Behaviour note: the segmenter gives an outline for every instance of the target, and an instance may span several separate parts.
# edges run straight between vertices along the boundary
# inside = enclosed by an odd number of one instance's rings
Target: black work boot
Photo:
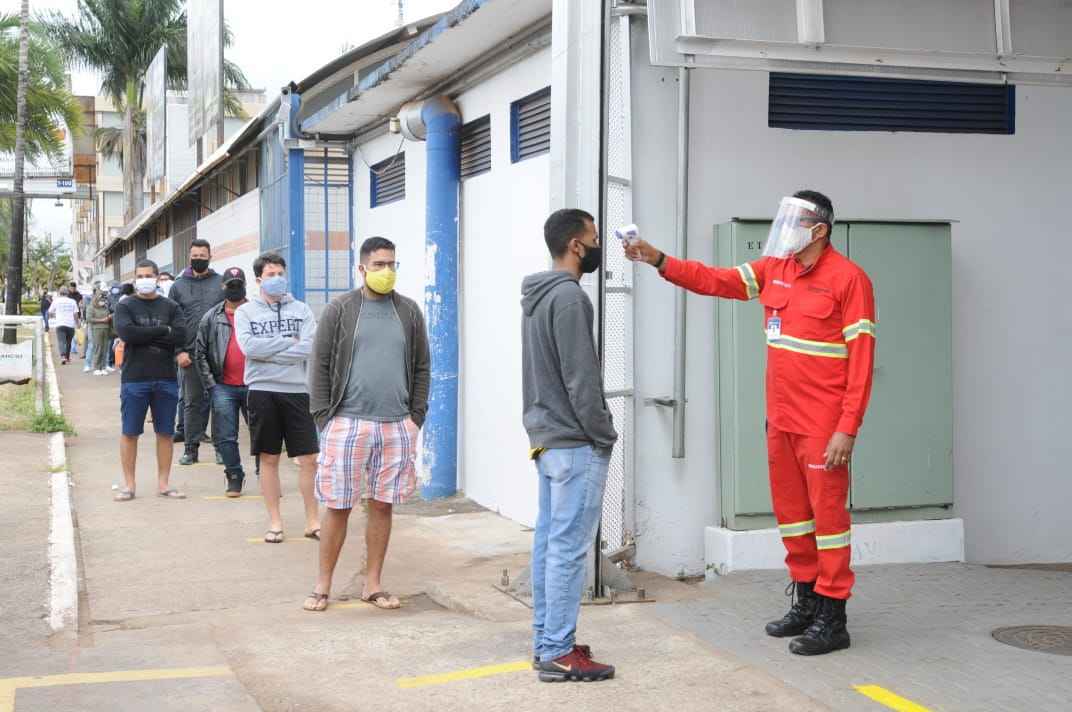
[[[817,594],[819,605],[814,622],[801,636],[790,641],[789,648],[790,652],[799,655],[821,655],[850,647],[850,637],[846,628],[847,618],[845,610],[846,601],[842,599],[835,599]]]
[[[773,637],[779,637],[798,636],[804,633],[814,621],[818,604],[818,598],[814,591],[814,582],[791,582],[786,591],[786,595],[790,597],[792,604],[790,609],[780,620],[768,622],[765,629],[767,634]]]
[[[227,485],[226,490],[226,496],[230,498],[241,497],[244,480],[244,472],[240,469],[225,473]]]

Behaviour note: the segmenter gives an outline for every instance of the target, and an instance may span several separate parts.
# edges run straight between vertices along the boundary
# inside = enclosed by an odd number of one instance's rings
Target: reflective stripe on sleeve
[[[750,264],[746,263],[736,267],[746,288],[746,294],[749,300],[758,297],[759,293],[758,281]]]
[[[865,334],[869,335],[874,339],[876,335],[876,325],[871,320],[863,319],[855,323],[847,326],[843,329],[844,340],[847,342],[851,341],[861,335]]]

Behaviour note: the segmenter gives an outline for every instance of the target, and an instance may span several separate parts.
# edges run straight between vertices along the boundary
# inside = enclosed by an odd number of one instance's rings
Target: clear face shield
[[[816,237],[818,224],[832,224],[832,217],[824,209],[814,203],[800,198],[785,197],[781,200],[778,213],[773,222],[763,252],[763,256],[781,259],[789,258],[806,248]]]

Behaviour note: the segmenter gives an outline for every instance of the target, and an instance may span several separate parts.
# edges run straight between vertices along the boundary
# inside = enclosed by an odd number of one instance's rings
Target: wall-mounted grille
[[[371,207],[377,207],[389,203],[405,199],[405,153],[400,153],[395,156],[379,163],[371,167]]]
[[[512,103],[511,108],[511,160],[515,163],[537,155],[549,152],[551,136],[551,89],[547,88]]]
[[[490,114],[464,124],[461,129],[460,154],[460,175],[463,179],[491,171],[491,145]]]
[[[1010,85],[997,85],[877,78],[816,75],[771,72],[769,80],[768,125],[773,128],[803,129],[837,131],[886,131],[1011,134],[1015,133],[1015,88]]]

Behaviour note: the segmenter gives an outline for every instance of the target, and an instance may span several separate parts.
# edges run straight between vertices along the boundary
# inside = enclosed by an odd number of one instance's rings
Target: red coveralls
[[[764,306],[768,348],[766,380],[768,465],[774,511],[787,553],[786,562],[793,581],[815,582],[815,592],[831,598],[848,599],[855,580],[850,563],[850,517],[847,508],[849,469],[844,464],[827,471],[825,451],[835,431],[856,437],[870,396],[875,344],[874,298],[872,284],[863,270],[829,245],[810,269],[806,269],[795,259],[764,258],[732,268],[716,268],[667,256],[663,276],[670,282],[699,294],[744,300],[758,297]],[[772,317],[780,319],[780,329],[772,328]]]

